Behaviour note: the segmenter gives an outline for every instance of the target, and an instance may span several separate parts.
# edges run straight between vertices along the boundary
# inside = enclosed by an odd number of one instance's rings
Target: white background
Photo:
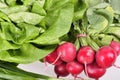
[[[18,67],[27,71],[33,72],[36,73],[48,75],[53,77],[57,77],[56,76],[53,69],[53,65],[48,65],[47,68],[44,64],[37,61],[38,62],[36,62],[29,64],[20,64]],[[111,68],[107,69],[107,71],[104,76],[99,79],[100,80],[120,80],[120,69],[113,67],[109,67]],[[120,65],[120,56],[119,56],[116,61],[115,63],[116,65]],[[85,77],[84,72],[83,72],[79,75],[82,77],[86,78],[86,75]],[[73,77],[69,76],[67,78],[73,79]]]

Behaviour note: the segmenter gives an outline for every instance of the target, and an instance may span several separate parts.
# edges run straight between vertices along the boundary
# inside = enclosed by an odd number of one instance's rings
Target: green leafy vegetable
[[[60,36],[62,36],[67,33],[68,33],[69,29],[70,31],[70,26],[72,21],[73,13],[73,4],[71,3],[66,4],[65,6],[62,6],[64,7],[59,10],[56,11],[60,12],[58,14],[60,15],[58,15],[56,20],[48,29],[48,30],[36,39],[32,41],[38,44],[43,44],[41,45],[45,44],[43,45],[48,44],[54,44],[59,42],[59,40],[58,40]],[[64,22],[61,22],[62,21]]]
[[[44,17],[45,16],[41,16],[37,14],[26,12],[20,12],[18,13],[14,13],[10,15],[9,16],[9,17],[12,21],[16,23],[20,23],[24,22],[30,24],[35,25],[39,23],[40,23],[40,22]]]
[[[61,80],[63,79],[58,79],[43,75],[27,72],[17,68],[17,65],[21,64],[26,64],[41,60],[47,55],[51,52],[61,43],[65,41],[69,41],[75,44],[77,49],[77,51],[80,47],[85,46],[90,46],[95,50],[97,51],[99,47],[106,45],[107,45],[113,40],[120,42],[120,4],[119,6],[120,1],[118,0],[64,0],[0,0],[0,43],[1,41],[0,48],[0,79],[5,80],[37,80]]]
[[[0,12],[1,11],[6,14],[8,15],[14,13],[27,11],[28,9],[29,8],[23,5],[21,6],[16,6],[10,7],[0,8]]]

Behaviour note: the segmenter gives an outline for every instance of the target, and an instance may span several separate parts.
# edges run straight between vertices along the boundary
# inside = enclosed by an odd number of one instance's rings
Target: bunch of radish
[[[57,77],[57,78],[62,77],[68,76],[70,73],[76,80],[76,78],[80,78],[84,80],[84,79],[79,76],[80,73],[84,71],[87,77],[94,78],[96,80],[97,80],[101,77],[106,73],[106,69],[112,66],[115,66],[115,64],[114,64],[118,55],[120,54],[120,44],[116,41],[110,41],[112,42],[108,45],[100,47],[96,52],[93,48],[92,48],[89,46],[84,46],[80,47],[77,51],[75,46],[74,44],[70,42],[66,42],[60,45],[52,52],[45,57],[44,60],[49,63],[54,65],[54,72],[56,73]]]

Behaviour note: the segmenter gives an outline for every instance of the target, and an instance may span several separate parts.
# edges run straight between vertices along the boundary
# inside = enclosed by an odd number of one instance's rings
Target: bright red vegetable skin
[[[90,63],[92,64],[88,64],[87,67],[87,73],[90,78],[95,78],[97,80],[105,74],[106,70],[107,69],[99,67],[96,63]],[[85,71],[85,73],[86,73],[86,72]]]
[[[96,61],[99,66],[103,68],[108,68],[113,65],[116,59],[116,53],[115,52],[111,47],[107,46],[104,46],[102,47],[97,51],[96,56]]]
[[[77,61],[74,61],[67,63],[66,67],[67,71],[75,77],[77,77],[77,75],[81,73],[84,69],[83,65],[81,64]]]
[[[67,42],[66,42],[58,46],[57,52],[59,56],[60,54],[60,59],[66,62],[70,62],[74,60],[76,56],[76,48],[73,43]]]
[[[110,45],[108,46],[112,47],[116,52],[118,56],[120,53],[120,43],[116,41],[111,41]]]
[[[77,59],[80,63],[87,64],[92,63],[94,61],[95,53],[93,49],[89,46],[84,46],[82,47],[78,50]]]
[[[66,63],[62,63],[58,65],[55,65],[54,70],[55,74],[56,73],[58,79],[60,76],[64,77],[69,75],[69,73],[66,68]]]
[[[58,65],[62,63],[62,60],[56,58],[58,57],[58,55],[56,49],[54,51],[47,55],[44,59],[45,61],[51,64]],[[56,59],[57,59],[57,60],[56,60]]]

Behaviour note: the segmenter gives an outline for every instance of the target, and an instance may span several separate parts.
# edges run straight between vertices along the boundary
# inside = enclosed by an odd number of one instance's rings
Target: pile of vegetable
[[[59,78],[60,76],[64,77],[70,74],[76,79],[77,78],[83,79],[79,75],[83,70],[86,75],[91,78],[95,78],[97,80],[104,75],[107,69],[112,66],[120,67],[114,64],[116,60],[120,53],[120,0],[0,0],[0,43],[1,41],[0,48],[0,79],[5,80],[42,80],[62,80]],[[17,66],[20,64],[28,64],[36,61],[47,62],[55,66],[54,69],[57,75],[57,79],[49,76],[28,72],[18,68]]]
[[[95,50],[89,46],[84,46],[80,47],[76,52],[76,48],[75,45],[69,42],[66,42],[58,46],[54,51],[47,55],[44,59],[44,61],[49,63],[50,64],[54,65],[54,71],[56,74],[58,79],[60,77],[65,77],[69,75],[70,73],[75,79],[79,78],[83,80],[84,80],[83,78],[79,76],[80,73],[84,71],[87,77],[94,78],[96,79],[94,80],[99,80],[99,78],[103,76],[106,72],[109,67],[113,66],[117,68],[119,68],[119,66],[115,65],[115,62],[117,57],[120,53],[120,43],[119,43],[115,41],[111,41],[111,43],[109,45],[100,47],[97,51],[93,51]]]

